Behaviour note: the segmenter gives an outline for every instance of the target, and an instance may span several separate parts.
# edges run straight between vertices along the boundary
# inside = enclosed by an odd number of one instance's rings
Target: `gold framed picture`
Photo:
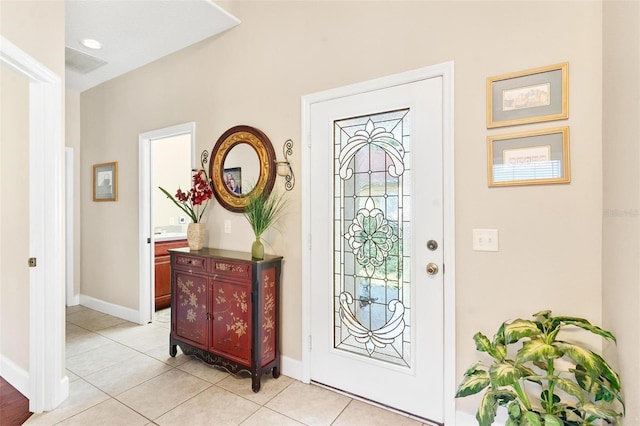
[[[495,136],[489,136],[487,141],[488,149],[488,183],[490,187],[563,183],[570,183],[569,134],[569,126],[556,128]]]
[[[93,165],[93,201],[117,201],[118,191],[118,162],[111,162]]]
[[[554,65],[487,78],[487,128],[491,128],[564,119],[568,119],[568,62]]]

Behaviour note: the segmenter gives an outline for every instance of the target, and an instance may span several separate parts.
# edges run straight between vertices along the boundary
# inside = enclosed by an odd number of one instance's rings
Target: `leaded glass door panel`
[[[432,78],[411,83],[334,99],[313,104],[310,111],[312,168],[311,174],[312,272],[312,321],[311,376],[313,380],[434,421],[443,421],[443,287],[442,272],[430,276],[426,271],[427,263],[442,264],[442,78]],[[439,247],[427,246],[429,240],[438,242]]]

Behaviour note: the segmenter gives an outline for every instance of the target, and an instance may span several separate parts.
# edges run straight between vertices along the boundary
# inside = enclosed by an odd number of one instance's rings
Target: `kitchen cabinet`
[[[155,290],[154,303],[156,311],[170,307],[171,295],[171,273],[169,249],[188,246],[187,239],[177,239],[179,240],[160,241],[156,241],[154,245],[154,265],[155,275],[154,288]]]
[[[170,355],[175,357],[178,345],[186,355],[193,355],[206,362],[224,368],[232,373],[246,372],[251,375],[253,392],[259,392],[261,374],[271,373],[275,379],[280,375],[279,332],[279,293],[282,257],[266,255],[264,260],[253,260],[250,253],[206,248],[196,251],[185,248],[169,250],[171,258],[172,280]]]

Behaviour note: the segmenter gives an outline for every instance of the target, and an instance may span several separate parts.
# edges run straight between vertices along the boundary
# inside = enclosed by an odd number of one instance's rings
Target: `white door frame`
[[[309,383],[311,379],[311,299],[310,301],[311,265],[311,192],[310,170],[313,166],[311,156],[311,120],[310,113],[312,104],[404,84],[435,77],[443,77],[443,159],[444,221],[443,271],[446,264],[446,272],[443,277],[444,283],[444,391],[446,396],[443,409],[445,424],[455,424],[455,402],[454,397],[456,388],[455,365],[455,235],[454,177],[453,98],[454,66],[453,61],[440,64],[334,89],[304,96],[302,100],[302,219],[302,382]]]
[[[30,257],[37,258],[37,267],[30,268],[29,333],[29,355],[28,392],[23,392],[29,399],[29,409],[33,412],[52,410],[68,397],[69,385],[64,366],[65,352],[63,327],[65,318],[64,305],[65,248],[64,239],[64,146],[62,142],[62,91],[61,78],[5,38],[0,35],[0,61],[27,79],[29,83],[29,217],[30,228],[29,245]]]
[[[154,234],[152,230],[152,209],[155,192],[151,191],[152,150],[151,143],[156,140],[187,134],[191,134],[191,147],[192,167],[200,167],[195,165],[195,121],[165,128],[154,130],[139,134],[139,256],[140,260],[139,273],[139,324],[146,324],[152,320],[154,309],[154,302],[152,296],[152,283],[155,275],[154,264]]]
[[[65,253],[66,259],[65,270],[66,294],[65,298],[67,306],[74,306],[79,304],[79,294],[75,294],[74,283],[74,225],[75,221],[74,216],[74,203],[75,199],[74,192],[74,149],[70,147],[65,147],[65,224],[66,228],[65,233]]]

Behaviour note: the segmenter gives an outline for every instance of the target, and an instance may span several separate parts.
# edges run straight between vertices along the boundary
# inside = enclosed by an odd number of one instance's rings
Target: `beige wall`
[[[640,364],[638,358],[640,351],[640,213],[640,123],[640,40],[640,2],[604,2],[603,107],[603,161],[604,175],[603,264],[603,314],[606,327],[614,331],[618,339],[617,348],[613,345],[606,348],[606,353],[617,359],[619,370],[622,376],[627,408],[626,424],[633,425],[640,424]]]
[[[181,216],[186,218],[187,224],[190,220],[188,215],[181,210],[169,199],[156,188],[161,187],[165,189],[171,194],[175,194],[179,188],[186,192],[191,188],[191,135],[188,134],[152,141],[152,167],[153,171],[154,211],[153,224],[155,228],[162,227],[168,231],[165,227],[178,227],[168,232],[186,232],[186,225],[180,225],[178,220]]]
[[[3,65],[0,65],[0,167],[0,347],[0,354],[24,370],[29,372],[29,333],[29,271],[25,261],[29,256],[29,198],[25,197],[24,188],[29,186],[29,81]]]
[[[64,1],[19,1],[1,0],[0,5],[0,33],[17,47],[26,52],[43,65],[61,77],[64,83]],[[24,368],[28,367],[29,361],[28,343],[29,339],[29,322],[23,319],[29,317],[28,302],[29,298],[28,283],[20,283],[20,288],[10,298],[6,298],[7,290],[4,279],[0,283],[2,298],[2,347],[0,351],[4,357],[8,347],[22,350],[10,360],[18,366]],[[17,165],[26,164],[23,155],[28,145],[28,139],[23,139],[25,146],[15,147],[17,150],[15,159],[12,152],[4,152],[2,169],[0,171],[3,186],[12,182],[16,185],[24,185],[25,168],[21,166],[19,174],[9,168],[8,162]],[[20,198],[7,198],[7,194],[3,188],[2,223],[10,226],[9,215],[13,215],[18,206],[22,209],[21,214],[28,212],[27,207],[22,201],[23,191]],[[0,238],[4,244],[12,239],[25,237],[16,235],[17,223],[23,228],[24,222],[15,222],[16,228],[3,226]],[[3,114],[1,126],[3,132],[22,132],[24,123],[18,121],[14,122],[9,120],[5,121]],[[29,276],[25,255],[21,253],[20,259],[15,261],[21,268],[20,277]],[[9,260],[12,253],[4,246],[2,253],[2,261]],[[12,340],[7,341],[6,329],[11,329]],[[5,310],[5,303],[14,303],[12,307]],[[21,310],[11,315],[12,309]],[[12,197],[19,197],[16,193],[12,191]],[[5,100],[3,95],[3,108]]]
[[[478,330],[492,335],[503,320],[528,316],[541,309],[552,309],[555,313],[580,316],[601,324],[602,190],[602,3],[594,2],[219,2],[243,22],[234,29],[81,94],[82,179],[91,179],[91,164],[119,160],[120,190],[118,203],[91,203],[90,186],[82,187],[83,294],[134,309],[138,307],[138,181],[137,136],[141,132],[195,120],[197,128],[196,152],[212,148],[219,135],[237,123],[259,127],[270,137],[279,156],[282,142],[290,137],[297,143],[291,163],[299,180],[305,172],[300,169],[300,98],[307,94],[451,60],[455,61],[455,122],[457,349],[457,378],[478,357],[471,338]],[[572,184],[488,189],[486,179],[486,136],[550,127],[568,124],[571,128]],[[485,90],[487,77],[566,61],[570,63],[570,120],[487,131],[485,124]],[[267,235],[272,251],[284,256],[282,313],[283,355],[301,360],[301,197],[299,184],[290,194],[289,217],[281,235]],[[241,215],[230,213],[216,205],[208,212],[209,245],[248,251],[252,233]],[[500,253],[472,252],[470,231],[474,228],[498,228],[500,235]],[[474,411],[477,402],[471,398],[457,403],[465,411]],[[232,221],[232,235],[221,233],[224,220]]]
[[[27,0],[1,0],[0,5],[0,31],[3,36],[33,57],[64,80],[64,39],[65,35],[64,28],[64,1],[56,0],[35,1]]]

